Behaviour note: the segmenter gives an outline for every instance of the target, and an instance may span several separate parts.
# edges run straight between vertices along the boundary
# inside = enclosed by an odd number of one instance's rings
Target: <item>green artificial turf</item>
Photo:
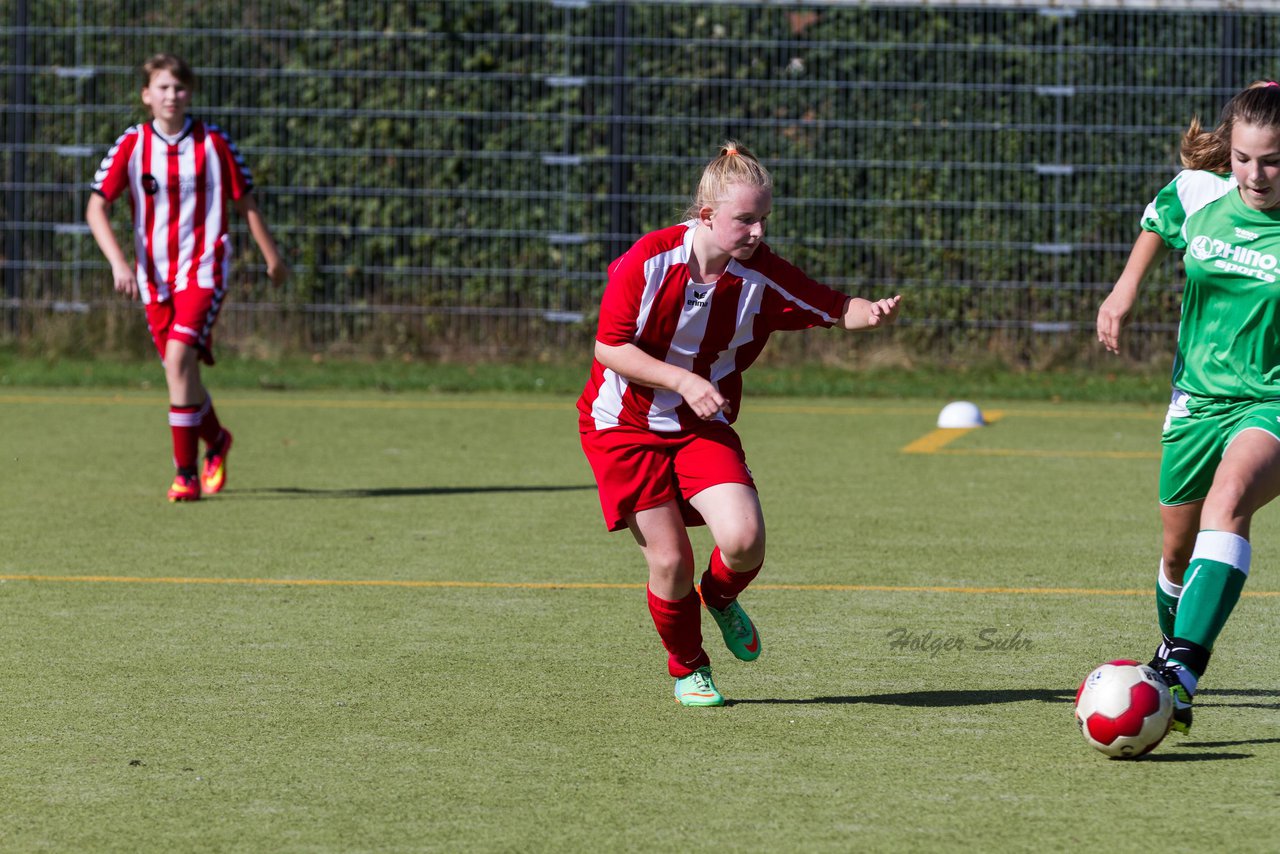
[[[1280,632],[1273,557],[1280,544],[1273,508],[1254,521],[1255,570],[1202,686],[1195,729],[1139,761],[1110,761],[1083,743],[1070,704],[1081,677],[1102,660],[1148,656],[1156,637],[1152,588],[1160,543],[1154,495],[1160,407],[978,400],[996,423],[917,454],[902,449],[930,435],[944,398],[882,402],[834,398],[748,398],[739,426],[766,510],[770,557],[743,602],[760,627],[766,652],[756,663],[737,663],[723,650],[710,619],[703,626],[725,709],[683,709],[673,702],[663,653],[644,605],[642,558],[627,533],[605,533],[590,473],[578,446],[572,394],[219,391],[214,399],[236,439],[225,493],[189,506],[163,501],[171,470],[163,392],[0,386],[0,851],[726,851],[1147,850],[1173,832],[1184,850],[1273,851],[1280,747],[1280,671],[1266,641]],[[694,548],[704,560],[709,540],[698,529]]]
[[[924,398],[1139,402],[1167,402],[1170,371],[1167,364],[1134,364],[1106,358],[1100,367],[1084,365],[1043,370],[1016,370],[989,359],[974,361],[961,359],[951,364],[923,362],[913,366],[867,364],[855,367],[766,361],[753,367],[744,380],[751,396],[858,398]],[[574,396],[581,391],[591,365],[585,351],[558,354],[556,359],[539,361],[463,362],[292,356],[269,361],[227,354],[205,375],[216,390],[240,389],[296,392],[327,391],[379,391],[391,393],[522,392]],[[157,359],[36,357],[19,354],[13,347],[0,345],[0,387],[53,387],[145,390],[164,387],[162,367]]]

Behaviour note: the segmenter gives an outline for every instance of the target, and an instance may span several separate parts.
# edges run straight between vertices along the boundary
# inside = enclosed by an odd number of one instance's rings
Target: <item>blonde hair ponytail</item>
[[[705,166],[692,203],[687,212],[687,216],[696,219],[704,207],[715,207],[727,197],[729,187],[741,185],[767,189],[772,189],[773,184],[771,175],[749,149],[734,140],[727,140],[721,144],[718,155]]]

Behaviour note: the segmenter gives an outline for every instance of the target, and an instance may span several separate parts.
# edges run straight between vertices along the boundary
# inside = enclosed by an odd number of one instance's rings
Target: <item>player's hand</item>
[[[279,286],[285,282],[291,275],[291,270],[287,264],[282,260],[277,259],[274,263],[268,263],[266,271],[269,279],[273,285]]]
[[[733,410],[728,402],[708,380],[690,372],[677,390],[698,417],[703,420],[710,420],[723,411],[726,415]]]
[[[120,265],[112,267],[112,272],[115,291],[136,298],[139,293],[135,272],[130,265]]]
[[[1115,289],[1106,299],[1100,307],[1096,323],[1098,340],[1110,352],[1119,354],[1119,343],[1122,329],[1126,322],[1133,303],[1133,298]]]
[[[890,324],[896,319],[901,301],[901,295],[896,295],[892,297],[872,302],[868,308],[867,319],[867,327],[872,328]]]

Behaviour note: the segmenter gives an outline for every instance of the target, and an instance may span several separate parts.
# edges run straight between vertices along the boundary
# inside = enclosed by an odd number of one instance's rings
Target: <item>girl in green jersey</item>
[[[1163,544],[1156,594],[1162,642],[1151,664],[1169,685],[1175,701],[1174,728],[1185,733],[1191,726],[1191,702],[1219,634],[1239,597],[1251,564],[1250,524],[1253,514],[1280,494],[1280,84],[1260,80],[1234,96],[1223,109],[1218,127],[1206,131],[1195,118],[1182,138],[1181,161],[1186,168],[1146,207],[1137,239],[1122,274],[1097,314],[1097,338],[1109,351],[1118,352],[1121,332],[1145,275],[1171,250],[1183,251],[1187,278],[1173,376],[1173,394],[1162,437],[1160,496]]]

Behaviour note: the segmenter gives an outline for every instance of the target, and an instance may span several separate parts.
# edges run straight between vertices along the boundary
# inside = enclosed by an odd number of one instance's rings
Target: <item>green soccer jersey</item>
[[[1280,268],[1280,211],[1256,211],[1243,204],[1234,177],[1189,170],[1179,173],[1147,207],[1140,226],[1159,235],[1170,249],[1183,250],[1186,278],[1172,385],[1195,396],[1236,399],[1280,398]]]

